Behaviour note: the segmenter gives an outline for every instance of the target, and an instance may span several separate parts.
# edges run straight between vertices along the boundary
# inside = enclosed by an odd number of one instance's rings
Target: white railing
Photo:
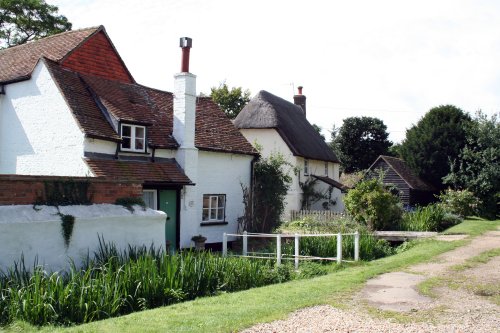
[[[346,216],[345,213],[325,210],[316,211],[308,210],[301,210],[297,211],[292,209],[290,212],[290,221],[301,220],[305,218],[311,218],[316,221],[321,222],[329,222]]]
[[[336,261],[339,265],[342,261],[347,262],[349,261],[342,259],[342,240],[343,236],[354,236],[354,261],[359,261],[359,243],[360,235],[358,231],[354,233],[320,234],[276,234],[250,233],[244,231],[243,234],[233,234],[223,233],[223,255],[225,258],[228,254],[227,244],[228,240],[228,236],[237,237],[242,237],[242,254],[237,256],[251,258],[266,258],[266,259],[274,257],[276,258],[277,265],[281,264],[282,259],[294,259],[295,269],[298,269],[299,260],[325,260]],[[337,244],[336,257],[301,256],[299,246],[301,236],[302,237],[337,237]],[[248,253],[248,237],[261,238],[276,238],[276,253]],[[289,258],[282,254],[281,249],[281,242],[282,238],[294,238],[294,255]]]

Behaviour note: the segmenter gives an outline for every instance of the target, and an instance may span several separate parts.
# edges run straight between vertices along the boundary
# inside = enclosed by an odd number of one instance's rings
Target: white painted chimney
[[[182,49],[182,59],[181,72],[175,75],[174,92],[174,111],[173,134],[180,146],[184,148],[193,148],[194,146],[195,135],[196,85],[196,76],[190,73],[189,72],[189,52],[192,45],[192,39],[190,38],[184,37],[180,39],[180,46]]]

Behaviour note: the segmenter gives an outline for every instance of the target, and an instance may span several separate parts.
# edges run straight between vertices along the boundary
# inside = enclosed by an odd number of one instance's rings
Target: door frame
[[[165,190],[174,190],[176,194],[176,241],[175,248],[178,249],[180,248],[180,215],[181,217],[180,211],[180,207],[181,207],[180,203],[181,197],[180,193],[182,186],[162,185],[144,185],[142,190],[156,190],[156,210],[159,210],[160,198],[159,199],[160,191]]]

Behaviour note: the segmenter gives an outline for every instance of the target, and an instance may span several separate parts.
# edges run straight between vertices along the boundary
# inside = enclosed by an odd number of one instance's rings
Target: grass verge
[[[49,326],[38,328],[19,322],[3,329],[10,333],[19,331],[34,332],[198,332],[227,332],[240,330],[259,322],[266,322],[283,318],[289,313],[298,309],[319,304],[339,305],[353,292],[360,289],[366,280],[387,272],[404,269],[412,265],[429,260],[435,256],[463,245],[466,241],[447,242],[432,240],[423,240],[405,252],[389,257],[347,268],[331,274],[308,280],[301,280],[212,297],[202,298],[192,301],[132,314],[125,316],[67,328]],[[495,222],[471,220],[463,222],[464,226],[455,226],[455,233],[468,233],[472,235],[478,235],[486,231],[496,229],[500,221]]]

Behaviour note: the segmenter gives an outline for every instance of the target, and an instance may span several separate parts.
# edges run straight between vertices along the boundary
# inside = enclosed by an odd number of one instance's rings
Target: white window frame
[[[139,152],[145,152],[146,150],[146,128],[145,126],[122,123],[121,126],[120,130],[122,141],[123,139],[123,130],[124,126],[129,127],[130,127],[130,133],[131,131],[130,140],[130,148],[125,148],[123,147],[123,143],[120,143],[120,148],[122,151]],[[136,133],[138,128],[144,129],[143,130],[144,136],[142,137],[143,143],[143,148],[141,149],[136,149],[136,138],[137,140]]]
[[[202,211],[202,222],[225,222],[226,202],[226,194],[203,194]],[[212,207],[212,200],[216,198],[216,203],[214,207]],[[213,215],[210,213],[215,210],[215,219],[210,217]],[[208,211],[207,218],[204,218],[204,212]],[[205,201],[206,197],[208,200],[208,206],[205,206]],[[218,204],[222,199],[222,207]],[[219,214],[219,209],[222,209],[222,214]]]
[[[158,209],[157,196],[157,190],[151,189],[145,189],[141,192],[143,192],[143,194],[147,192],[152,193],[153,193],[153,202],[154,208],[152,207],[146,206],[152,209],[156,210]]]
[[[309,174],[309,161],[308,159],[304,159],[304,167],[303,171],[305,176],[308,176]]]
[[[325,162],[325,176],[328,176],[329,172],[329,169],[328,162]]]

